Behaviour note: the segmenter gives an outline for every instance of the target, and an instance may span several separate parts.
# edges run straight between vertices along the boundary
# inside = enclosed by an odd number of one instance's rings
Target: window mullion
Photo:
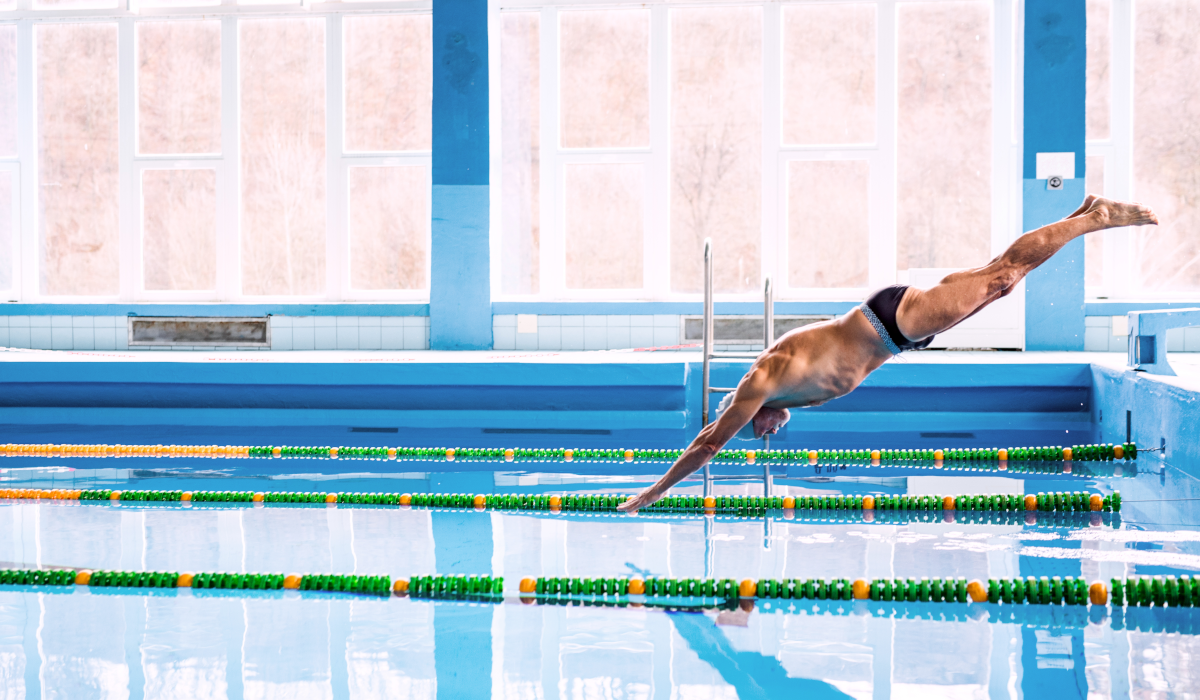
[[[540,161],[539,192],[541,232],[539,266],[541,295],[552,298],[561,298],[565,289],[565,227],[563,207],[559,199],[562,191],[561,182],[563,174],[559,157],[560,141],[559,137],[558,18],[556,8],[542,8],[540,15],[539,41],[540,85],[540,116],[539,155]]]
[[[117,21],[118,29],[118,98],[119,248],[119,299],[130,301],[139,298],[143,287],[141,219],[141,198],[140,171],[134,162],[137,136],[136,58],[135,25],[132,19],[122,19]]]
[[[664,298],[670,296],[670,171],[669,132],[670,126],[669,75],[669,10],[665,5],[653,5],[650,11],[650,140],[651,152],[647,164],[646,174],[643,285],[645,297],[653,299]]]
[[[29,19],[17,22],[17,143],[19,167],[19,227],[14,230],[12,255],[16,261],[13,283],[14,296],[19,300],[27,301],[39,296],[38,251],[37,159],[38,153],[36,125],[34,25]]]
[[[1134,78],[1134,17],[1132,0],[1113,0],[1110,16],[1112,41],[1111,46],[1110,76],[1112,89],[1110,138],[1111,156],[1105,163],[1105,178],[1106,196],[1122,200],[1132,199],[1139,195],[1133,189],[1132,166],[1132,145]],[[1127,227],[1107,231],[1103,288],[1110,297],[1122,298],[1130,295],[1132,278],[1124,261],[1135,260],[1132,235]]]
[[[782,35],[781,9],[779,3],[768,3],[763,6],[763,99],[761,155],[762,159],[761,174],[762,181],[761,206],[761,251],[760,264],[762,277],[771,277],[776,294],[786,284],[785,273],[787,268],[779,255],[787,250],[781,239],[780,210],[777,204],[780,198],[779,160],[781,140],[781,51]]]
[[[1010,221],[1009,194],[1016,177],[1011,171],[1009,121],[1013,110],[1011,88],[1013,66],[1012,52],[1013,14],[1011,4],[1012,0],[997,0],[992,6],[993,67],[992,74],[992,175],[991,189],[992,205],[991,252],[993,256],[1001,253],[1020,233]]]
[[[326,296],[339,301],[348,297],[348,261],[349,257],[347,164],[344,160],[344,107],[343,32],[341,15],[333,14],[326,17],[326,96],[326,213]]]
[[[896,191],[896,144],[897,82],[896,1],[884,0],[877,5],[876,110],[876,129],[878,150],[871,160],[870,185],[870,217],[868,287],[875,288],[894,283],[896,279],[897,262]]]
[[[221,158],[217,165],[217,225],[215,248],[217,261],[216,274],[216,292],[218,300],[227,301],[239,298],[241,286],[239,192],[239,144],[240,140],[239,127],[238,32],[237,18],[230,16],[221,19]]]

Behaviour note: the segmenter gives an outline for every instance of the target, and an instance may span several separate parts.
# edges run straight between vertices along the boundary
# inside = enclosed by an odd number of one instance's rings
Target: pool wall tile
[[[654,346],[666,346],[679,344],[679,329],[677,324],[672,326],[655,326],[654,331]]]
[[[273,333],[276,328],[292,327],[293,322],[293,317],[282,315],[272,315],[269,319]]]
[[[72,344],[71,349],[76,350],[95,350],[95,328],[74,327],[72,335]]]
[[[607,329],[603,326],[585,326],[583,330],[584,350],[602,350],[607,349]]]
[[[332,350],[337,349],[337,331],[336,327],[318,325],[314,330],[315,350]]]
[[[386,350],[404,350],[404,328],[399,326],[385,326],[381,328],[381,349]]]
[[[50,316],[50,323],[51,327],[59,328],[60,327],[70,327],[72,324],[72,317],[68,316]]]
[[[9,328],[5,326],[6,327],[0,327],[0,347],[14,347],[10,344],[9,333]]]
[[[293,329],[291,326],[281,327],[276,327],[272,326],[271,336],[272,350],[293,350]]]
[[[428,334],[425,328],[409,326],[403,328],[404,336],[404,350],[423,350],[428,348]]]
[[[1168,349],[1169,352],[1180,352],[1184,350],[1184,333],[1182,328],[1174,328],[1168,330],[1166,334]]]
[[[561,327],[580,327],[584,326],[584,316],[578,315],[564,315],[560,317]]]
[[[15,328],[9,327],[9,346],[16,348],[31,348],[30,329],[27,327]]]
[[[312,318],[314,327],[320,328],[321,327],[336,327],[338,317],[328,316],[315,316],[310,318]]]
[[[507,314],[505,315],[497,315],[493,317],[493,328],[502,327],[516,327],[516,315]]]
[[[94,334],[95,350],[116,350],[116,337],[117,329],[111,327],[95,328]]]
[[[340,325],[336,328],[337,350],[358,350],[358,328],[356,325],[352,326],[347,326],[339,324]],[[339,322],[343,319],[339,318]]]
[[[302,317],[291,317],[291,324],[293,328],[315,328],[314,317],[308,316],[304,316]]]
[[[35,349],[52,349],[51,330],[49,327],[30,327],[30,334],[29,347]]]
[[[654,346],[654,328],[651,326],[634,326],[630,328],[630,345],[635,348],[650,347]]]
[[[564,326],[561,329],[561,350],[566,351],[576,351],[584,349],[584,329],[580,326],[567,326],[564,322]]]
[[[628,317],[629,319],[629,325],[632,327],[654,327],[654,315],[633,315]]]
[[[1085,351],[1096,352],[1108,352],[1110,331],[1108,327],[1090,326],[1085,326],[1085,337],[1084,339]]]
[[[312,327],[293,326],[291,330],[291,349],[296,350],[315,350],[315,329]]]
[[[540,333],[527,333],[515,332],[515,350],[535,350],[539,349],[539,343]]]
[[[625,349],[631,347],[630,340],[631,336],[629,326],[609,326],[607,330],[607,349]]]
[[[28,316],[28,324],[30,328],[41,327],[49,328],[51,325],[51,317],[45,316]]]
[[[553,325],[542,325],[539,318],[539,327],[537,349],[545,351],[557,351],[562,349],[562,329],[557,324]]]
[[[29,316],[9,316],[7,325],[11,328],[29,328]]]
[[[59,350],[69,350],[73,349],[73,329],[68,325],[66,326],[55,326],[50,329],[51,341],[50,349]]]
[[[1184,328],[1184,352],[1200,352],[1200,327]]]
[[[512,326],[493,326],[493,337],[494,349],[499,350],[515,350],[515,324]]]
[[[377,324],[373,326],[360,326],[358,330],[358,350],[378,350],[382,349],[382,344],[381,327]]]

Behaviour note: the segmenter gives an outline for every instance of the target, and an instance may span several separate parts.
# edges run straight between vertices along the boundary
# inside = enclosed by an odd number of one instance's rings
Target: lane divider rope
[[[947,577],[852,579],[845,578],[735,579],[652,577],[525,577],[520,580],[517,593],[523,602],[603,601],[630,604],[667,601],[711,607],[756,599],[971,603],[1047,605],[1137,607],[1200,607],[1200,576],[1157,576],[1111,578],[1111,589],[1099,580],[1089,584],[1083,576],[968,579]],[[236,590],[296,590],[336,592],[384,597],[392,595],[426,599],[451,599],[499,602],[505,597],[504,578],[485,575],[435,575],[393,579],[386,575],[371,575],[193,572],[140,572],[136,571],[0,569],[0,585],[110,588],[182,588]]]
[[[1120,491],[1105,495],[1077,491],[1028,494],[893,495],[723,496],[671,495],[641,510],[650,513],[679,513],[735,515],[741,517],[760,517],[770,511],[798,511],[923,512],[1120,512],[1122,504]],[[0,498],[92,501],[212,503],[312,503],[381,505],[488,510],[571,512],[613,512],[631,496],[612,494],[586,495],[372,493],[136,490],[0,489]]]
[[[407,461],[438,460],[448,461],[465,460],[620,462],[673,462],[683,453],[680,449],[504,448],[272,446],[193,445],[26,444],[0,444],[0,456],[105,457],[148,457],[275,458],[283,457],[387,459]],[[991,448],[807,450],[722,450],[711,460],[717,463],[821,464],[829,462],[878,466],[884,462],[926,466],[969,465],[1006,469],[1010,463],[1103,462],[1136,460],[1139,448],[1132,442],[1120,444]]]

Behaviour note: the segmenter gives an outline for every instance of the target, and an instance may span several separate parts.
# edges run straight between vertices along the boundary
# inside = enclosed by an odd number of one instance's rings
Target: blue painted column
[[[486,0],[433,0],[432,195],[430,326],[430,349],[447,350],[491,349],[492,343],[489,237],[489,206],[488,21]]]
[[[1024,64],[1023,231],[1028,231],[1064,218],[1080,204],[1084,195],[1086,51],[1086,0],[1027,0],[1025,7]],[[1084,241],[1079,237],[1026,278],[1026,350],[1084,350]],[[1048,190],[1046,179],[1037,180],[1037,153],[1075,153],[1075,178],[1065,180],[1061,190]]]

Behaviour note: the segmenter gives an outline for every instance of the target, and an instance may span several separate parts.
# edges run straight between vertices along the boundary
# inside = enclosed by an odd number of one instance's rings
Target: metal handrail
[[[705,238],[704,243],[703,363],[702,376],[702,425],[706,427],[710,420],[710,393],[733,393],[737,388],[721,387],[712,387],[710,381],[711,360],[718,357],[737,358],[755,358],[761,353],[714,352],[714,319],[712,243],[711,238]],[[766,276],[764,284],[764,351],[774,343],[774,323],[773,286],[770,276]],[[764,495],[771,496],[771,478],[768,465],[763,463]],[[704,494],[707,498],[711,493],[712,477],[707,463],[704,468]],[[769,436],[764,436],[764,447],[769,450]]]

